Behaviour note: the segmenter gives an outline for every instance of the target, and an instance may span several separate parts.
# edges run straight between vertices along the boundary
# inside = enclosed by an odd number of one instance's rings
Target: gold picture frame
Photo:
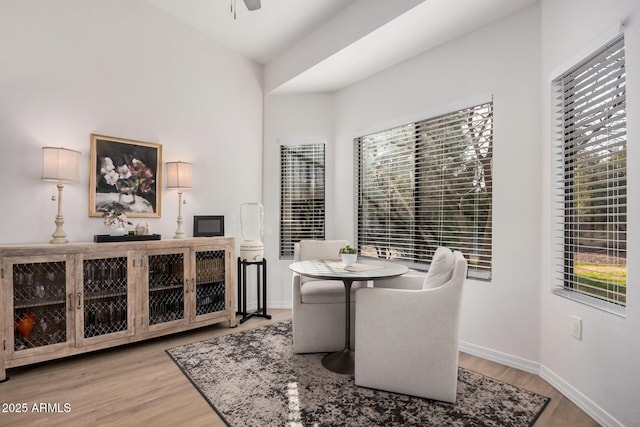
[[[162,144],[146,142],[95,134],[91,134],[90,163],[89,217],[101,217],[106,211],[119,210],[129,217],[150,218],[161,218],[161,198],[162,182],[161,178],[162,162]]]

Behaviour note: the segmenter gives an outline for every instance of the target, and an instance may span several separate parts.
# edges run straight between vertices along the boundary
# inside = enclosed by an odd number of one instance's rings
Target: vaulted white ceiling
[[[248,11],[243,0],[145,0],[148,2],[192,26],[231,49],[262,64],[270,62],[283,50],[305,35],[311,29],[315,28],[350,4],[354,0],[263,0],[261,9],[254,11]],[[236,17],[231,11],[231,5],[236,5]]]
[[[265,91],[279,93],[333,91],[338,90],[414,56],[447,42],[538,2],[532,0],[262,0],[262,8],[256,11],[248,11],[242,0],[145,0],[190,25],[232,50],[265,65]],[[235,4],[236,10],[235,18],[230,8]]]

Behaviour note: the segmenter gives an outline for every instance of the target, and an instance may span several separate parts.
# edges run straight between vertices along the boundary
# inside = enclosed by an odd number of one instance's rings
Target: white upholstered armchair
[[[357,290],[357,307],[355,331],[355,381],[356,385],[455,403],[457,387],[459,318],[463,283],[466,277],[467,263],[462,254],[442,247],[435,252],[428,274],[423,277],[409,275],[374,283],[374,288],[361,289]]]
[[[292,281],[292,310],[294,353],[328,352],[337,351],[343,349],[345,344],[345,288],[342,281],[334,280],[319,280],[301,276],[293,272]],[[339,259],[339,249],[349,244],[346,240],[303,240],[294,245],[294,262],[319,259]],[[353,282],[351,293],[351,317],[350,326],[352,332],[355,318],[355,291],[362,286],[366,286],[366,282]],[[351,333],[351,346],[354,347],[354,333]]]

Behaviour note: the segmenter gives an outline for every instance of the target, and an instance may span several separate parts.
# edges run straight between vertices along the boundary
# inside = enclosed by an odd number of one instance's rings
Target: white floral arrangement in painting
[[[150,168],[145,165],[142,161],[134,158],[129,166],[127,163],[116,167],[110,157],[104,157],[101,166],[100,172],[108,185],[113,186],[120,192],[135,195],[139,191],[143,193],[148,193],[151,189],[151,185],[155,182],[153,178],[153,173]]]

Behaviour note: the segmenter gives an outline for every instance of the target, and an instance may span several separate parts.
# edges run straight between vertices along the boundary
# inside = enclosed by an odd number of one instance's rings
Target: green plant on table
[[[357,254],[357,249],[354,248],[349,245],[347,245],[339,250],[339,254]]]

